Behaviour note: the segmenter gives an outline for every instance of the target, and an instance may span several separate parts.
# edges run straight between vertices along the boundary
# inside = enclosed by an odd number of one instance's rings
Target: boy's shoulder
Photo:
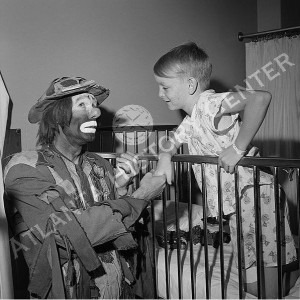
[[[219,99],[224,99],[230,92],[226,91],[228,92],[215,92],[215,90],[211,89],[207,90],[205,90],[205,91],[201,93],[199,99],[203,98],[212,99],[210,100],[221,98]]]
[[[224,99],[226,99],[230,93],[231,92],[218,92],[218,93],[211,89],[212,90],[207,90],[201,93],[197,103],[197,107],[200,108],[202,107],[203,109],[207,108],[211,109],[213,107],[211,106],[218,107],[219,107]]]

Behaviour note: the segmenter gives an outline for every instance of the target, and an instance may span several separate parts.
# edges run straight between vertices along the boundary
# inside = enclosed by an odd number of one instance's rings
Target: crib
[[[223,219],[222,195],[220,181],[220,169],[217,170],[218,190],[217,194],[219,215],[217,219],[211,220],[207,214],[206,185],[204,175],[205,167],[210,164],[217,165],[217,157],[189,155],[185,154],[182,147],[172,159],[174,171],[174,186],[167,185],[161,197],[152,201],[148,208],[152,219],[153,245],[153,270],[148,271],[153,273],[156,293],[156,298],[173,299],[236,298],[256,298],[245,291],[242,272],[242,236],[240,231],[242,214],[239,202],[239,191],[238,187],[239,179],[238,170],[234,174],[238,247],[237,252],[237,267],[234,262],[233,251],[227,224]],[[267,169],[274,174],[276,221],[279,225],[282,220],[282,211],[279,200],[288,201],[294,219],[290,221],[297,249],[298,269],[299,265],[298,237],[300,232],[299,218],[300,214],[299,196],[300,192],[299,178],[300,160],[271,158],[261,158],[245,157],[237,165],[253,169],[254,197],[254,210],[257,217],[255,221],[256,251],[256,258],[257,262],[256,271],[258,285],[257,298],[263,298],[263,276],[261,237],[261,226],[259,182],[261,172]],[[161,136],[168,138],[175,126],[165,126],[146,129],[138,128],[111,132],[113,138],[120,133],[119,141],[123,141],[123,146],[118,152],[129,151],[137,153],[141,166],[140,174],[134,181],[134,188],[137,188],[140,180],[144,174],[156,166],[159,140]],[[300,277],[290,290],[287,296],[283,297],[283,253],[285,237],[276,225],[278,280],[273,286],[278,290],[278,298],[295,299],[300,298]],[[202,168],[202,186],[201,201],[195,202],[195,194],[200,192],[193,178],[192,168],[193,164],[200,164]],[[112,152],[98,152],[102,156],[114,165],[118,153],[114,147]],[[129,133],[134,137],[132,144],[126,143]],[[292,202],[288,199],[290,194],[296,195]],[[151,137],[154,142],[155,147],[149,147]],[[143,142],[139,143],[141,135]]]
[[[260,244],[261,230],[261,218],[257,218],[255,227],[256,243],[258,294],[256,298],[245,291],[242,269],[242,260],[241,233],[238,229],[237,265],[236,265],[227,221],[223,221],[222,195],[220,184],[216,196],[218,200],[219,215],[217,219],[211,220],[207,214],[206,184],[204,179],[202,183],[201,192],[194,178],[192,168],[194,164],[201,164],[203,177],[205,169],[208,165],[217,165],[217,157],[187,155],[187,148],[181,147],[172,159],[174,171],[174,184],[166,186],[161,196],[151,202],[148,208],[151,219],[152,244],[154,245],[151,251],[153,255],[152,268],[149,272],[153,278],[156,299],[241,299],[264,298],[262,251]],[[99,130],[97,138],[93,145],[88,145],[88,151],[94,151],[115,165],[116,158],[120,152],[129,151],[137,154],[140,164],[140,173],[135,177],[132,185],[133,189],[138,188],[140,180],[145,173],[156,167],[160,139],[169,138],[176,126],[166,125],[146,128],[137,128],[133,127],[120,129],[108,127]],[[261,158],[245,157],[237,165],[253,169],[254,197],[254,207],[256,216],[260,216],[259,181],[261,172],[267,168],[273,173],[274,177],[276,208],[276,218],[279,224],[283,218],[279,198],[289,202],[292,232],[297,246],[297,267],[300,268],[298,237],[300,233],[299,219],[300,215],[300,186],[299,182],[300,160],[293,159]],[[290,290],[287,296],[283,297],[283,253],[285,238],[278,225],[276,228],[278,261],[278,281],[273,283],[278,292],[278,298],[293,299],[300,299],[300,277]],[[22,290],[22,298],[26,297],[23,291],[27,285],[22,266],[23,262],[18,261],[15,268],[18,276],[14,283],[16,290]],[[235,192],[237,229],[240,228],[242,212],[239,203],[239,174],[235,171]],[[218,169],[217,178],[219,183],[222,170]]]

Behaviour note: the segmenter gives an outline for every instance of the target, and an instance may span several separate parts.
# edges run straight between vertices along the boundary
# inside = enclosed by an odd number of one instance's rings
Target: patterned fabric
[[[215,126],[214,119],[228,93],[216,93],[212,90],[208,90],[202,93],[192,112],[191,116],[186,116],[175,132],[175,138],[181,143],[188,143],[189,153],[193,155],[210,155],[217,156],[219,152],[233,144],[239,132],[240,126],[238,120],[238,114],[231,115],[231,123],[226,130],[218,130]],[[246,269],[256,262],[255,238],[255,224],[253,170],[249,168],[238,166],[239,182],[239,188],[242,217],[242,229],[244,244],[244,262]],[[259,184],[260,186],[261,208],[262,220],[263,251],[264,264],[267,266],[275,266],[277,262],[276,233],[275,206],[273,176],[267,173],[261,171]],[[234,214],[230,221],[231,233],[234,249],[237,249],[237,240],[235,214],[236,207],[235,200],[235,195],[234,174],[230,174],[221,169],[221,181],[223,205],[223,211],[225,215]],[[205,169],[205,175],[207,191],[207,202],[210,216],[214,217],[218,216],[218,204],[217,165],[206,164]],[[286,256],[284,262],[287,264],[296,259],[296,252],[288,221],[287,215],[283,222],[285,230],[284,235],[284,240]],[[200,188],[202,187],[201,165],[194,164],[193,168],[197,182]],[[252,147],[248,153],[248,157],[258,155],[258,148]],[[285,215],[288,211],[284,211]]]
[[[30,123],[36,123],[40,121],[42,117],[44,110],[54,101],[56,101],[68,96],[70,96],[82,93],[89,93],[95,96],[99,105],[109,96],[110,90],[103,87],[98,84],[93,80],[87,80],[81,77],[60,77],[62,78],[57,78],[52,81],[47,89],[44,94],[40,97],[35,105],[31,108],[29,112],[28,119]]]
[[[95,202],[104,202],[104,200],[110,200],[110,189],[105,179],[105,178],[110,181],[109,171],[102,166],[97,164],[93,160],[93,168],[92,168],[88,158],[83,155],[80,159],[78,164],[75,164],[66,158],[62,157],[68,170],[76,183],[76,194],[79,195],[81,206],[85,208],[93,206]],[[116,299],[120,298],[123,276],[120,263],[116,255],[116,250],[109,250],[98,253],[98,255],[106,274],[99,276],[94,279],[95,285],[98,289],[97,293],[95,293],[94,297],[100,299]],[[75,279],[78,283],[80,279],[80,268],[75,274]],[[69,295],[74,296],[73,287],[69,287]],[[67,283],[68,272],[64,272],[64,279]],[[79,266],[78,260],[74,259],[75,266]],[[69,264],[67,262],[63,267],[65,270]]]
[[[134,225],[148,204],[148,201],[126,197],[115,200],[115,193],[113,171],[112,166],[104,159],[95,154],[86,152],[82,155],[81,166],[85,182],[81,180],[76,171],[76,166],[51,148],[44,148],[37,151],[26,151],[14,155],[7,165],[4,172],[5,186],[9,201],[7,205],[12,206],[10,219],[19,214],[21,219],[18,226],[14,225],[15,235],[20,238],[22,247],[18,246],[18,251],[24,248],[24,255],[30,271],[30,280],[28,289],[31,294],[39,298],[90,298],[92,289],[97,298],[121,296],[120,286],[124,287],[124,275],[120,262],[124,259],[118,250],[135,249],[137,245],[129,229]],[[86,185],[88,184],[95,204],[86,204]],[[106,285],[108,280],[111,284],[110,289]],[[95,282],[91,289],[91,281]],[[108,294],[114,289],[113,295]],[[64,269],[61,273],[60,266]],[[60,274],[65,274],[63,279]],[[127,265],[122,263],[122,267]]]

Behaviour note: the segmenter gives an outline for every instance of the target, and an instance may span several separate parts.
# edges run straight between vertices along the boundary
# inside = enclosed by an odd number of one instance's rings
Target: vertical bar
[[[296,177],[297,195],[297,215],[298,233],[298,247],[300,247],[299,245],[300,243],[300,181],[299,177],[300,175],[300,167],[296,168]],[[299,270],[300,268],[300,251],[298,251],[297,256],[299,257],[297,257],[299,264]]]
[[[116,151],[116,138],[114,130],[112,133],[112,147],[111,151],[114,152]]]
[[[218,167],[217,177],[218,189],[218,200],[219,220],[219,234],[220,254],[220,258],[221,278],[221,287],[222,299],[225,299],[225,287],[224,268],[224,256],[223,237],[223,206],[222,195],[221,176],[221,169],[222,168]]]
[[[180,176],[179,180],[180,186],[179,191],[179,195],[180,199],[184,199],[185,192],[184,187],[184,183],[183,181],[185,180],[181,179],[181,178],[184,173],[184,164],[182,163],[178,166],[180,167],[179,172]]]
[[[123,152],[126,152],[127,150],[127,135],[126,131],[123,131]]]
[[[134,155],[137,155],[138,153],[138,143],[137,143],[138,141],[136,133],[136,130],[134,130]],[[134,190],[137,188],[136,181],[135,179],[133,182],[133,186]]]
[[[138,153],[138,135],[136,130],[134,130],[134,152],[137,153]]]
[[[151,160],[149,163],[150,169],[151,171],[154,167],[154,161]]]
[[[155,138],[156,150],[156,154],[160,153],[159,152],[159,135],[157,130],[153,131],[155,132]]]
[[[178,175],[179,171],[179,162],[175,162],[175,210],[176,226],[177,246],[177,257],[178,277],[178,289],[179,299],[182,299],[182,279],[181,264],[181,260],[180,241],[180,237],[179,232],[180,228],[179,223],[179,203],[178,205],[179,199],[179,195],[178,191],[179,183],[178,185],[179,177]]]
[[[238,174],[238,170],[239,169],[235,168],[234,178],[235,184],[235,193],[236,213],[236,218],[237,236],[237,240],[238,260],[238,269],[239,289],[239,298],[242,299],[243,297],[243,285],[242,266],[242,255],[243,247],[241,247],[242,243],[242,233],[241,208],[239,196],[239,189],[238,178],[239,180]]]
[[[204,239],[205,267],[206,287],[206,299],[210,299],[210,273],[209,266],[208,255],[207,226],[207,199],[205,170],[205,164],[201,162],[201,166],[202,186],[202,193],[203,215],[204,235]]]
[[[99,144],[100,150],[99,148],[100,152],[104,152],[103,149],[103,145],[102,140],[104,131],[101,131],[100,129],[99,134]]]
[[[169,138],[169,132],[166,128],[165,133],[165,139],[168,140]]]
[[[192,191],[191,180],[191,164],[189,161],[188,166],[187,174],[188,188],[188,206],[189,226],[189,235],[190,255],[190,267],[191,283],[192,295],[192,299],[195,299],[196,292],[195,291],[195,285],[194,266],[194,260],[193,241],[193,232],[192,227],[193,229],[192,212],[193,207],[192,204],[192,194],[191,189]]]
[[[147,160],[147,172],[149,172],[150,171],[152,167],[151,162],[150,160]]]
[[[166,293],[167,299],[170,299],[170,277],[169,270],[168,257],[168,253],[167,234],[167,225],[166,206],[166,197],[163,197],[163,225],[164,243],[165,262],[166,280]]]
[[[149,153],[149,137],[148,130],[146,130],[145,133],[146,134],[144,143],[145,147],[145,150],[144,148],[143,152],[148,153]]]
[[[282,201],[279,195],[278,173],[278,168],[274,166],[274,185],[275,207],[275,211],[276,229],[277,251],[277,259],[278,281],[278,299],[282,299],[283,295],[282,282],[282,237],[281,233],[282,227],[284,224],[281,213],[281,201]],[[285,198],[284,201],[286,200]]]
[[[154,207],[154,203],[152,200],[150,204],[151,210],[151,216],[152,234],[152,249],[153,261],[152,270],[154,286],[154,296],[156,300],[158,298],[157,291],[157,287],[156,268],[156,264],[157,266],[156,259],[156,241],[155,228],[155,224]]]
[[[183,154],[183,146],[182,144],[179,148],[179,154]]]
[[[166,194],[167,199],[170,199],[170,185],[167,185]],[[169,138],[169,135],[167,129],[166,131],[166,138],[170,139]]]
[[[261,252],[262,254],[261,233],[261,217],[260,198],[260,194],[258,182],[258,176],[259,178],[257,166],[253,166],[253,171],[254,193],[254,197],[255,219],[255,223],[256,245],[256,254],[257,276],[257,290],[258,298],[261,299],[262,297],[262,257]]]

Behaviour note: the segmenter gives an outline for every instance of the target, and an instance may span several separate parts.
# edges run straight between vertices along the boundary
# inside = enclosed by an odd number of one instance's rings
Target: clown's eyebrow
[[[97,101],[95,97],[93,95],[89,94],[81,94],[77,96],[79,97],[74,101],[77,103],[85,98],[88,98],[93,101]]]

